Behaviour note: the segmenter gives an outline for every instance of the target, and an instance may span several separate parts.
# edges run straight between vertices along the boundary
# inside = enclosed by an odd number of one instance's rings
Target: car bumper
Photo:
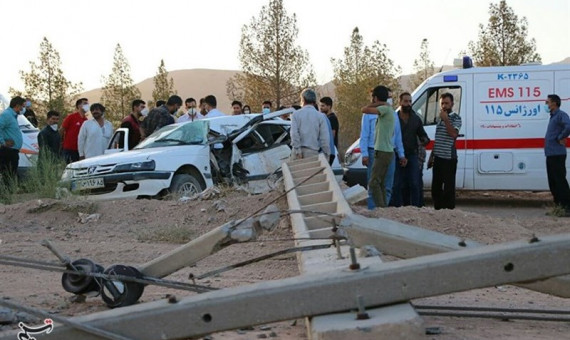
[[[60,182],[60,186],[73,193],[89,195],[89,199],[100,200],[135,198],[142,196],[154,196],[158,194],[163,190],[169,188],[173,174],[173,172],[163,171],[153,171],[151,172],[130,172],[93,176],[89,176]],[[87,180],[95,180],[103,178],[103,187],[88,189],[76,189],[76,185],[78,181]]]

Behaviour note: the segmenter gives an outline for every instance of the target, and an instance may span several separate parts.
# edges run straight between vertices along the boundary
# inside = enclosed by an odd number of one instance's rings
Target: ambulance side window
[[[454,98],[454,106],[453,108],[456,113],[460,114],[461,102],[461,87],[456,86],[454,87],[436,87],[430,88],[423,92],[417,100],[413,104],[413,109],[422,119],[424,123],[424,126],[433,125],[437,123],[440,109],[439,102],[439,98],[441,94],[448,92],[452,94]]]

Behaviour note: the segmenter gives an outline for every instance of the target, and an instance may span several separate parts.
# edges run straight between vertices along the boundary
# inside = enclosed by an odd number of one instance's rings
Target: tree
[[[387,55],[387,46],[376,40],[371,47],[365,45],[357,27],[352,31],[350,45],[344,49],[344,59],[330,59],[333,65],[336,100],[335,107],[342,131],[339,142],[344,148],[358,138],[362,114],[360,108],[371,101],[370,90],[379,85],[384,85],[390,88],[394,94],[398,94],[400,87],[396,75],[400,72],[400,68],[395,66],[393,61]]]
[[[530,62],[541,62],[541,57],[536,51],[536,42],[534,38],[527,40],[528,30],[528,23],[525,16],[520,20],[509,5],[503,0],[498,4],[491,3],[489,7],[490,18],[486,28],[481,23],[477,42],[470,42],[469,47],[473,55],[475,64],[479,66],[494,66],[517,65]]]
[[[11,96],[20,95],[31,99],[34,104],[34,110],[38,113],[40,112],[45,113],[50,110],[55,110],[64,115],[69,112],[71,112],[75,109],[74,104],[78,94],[82,91],[82,83],[74,84],[66,79],[61,68],[61,60],[58,52],[49,41],[45,36],[40,44],[40,51],[39,60],[37,63],[30,61],[30,72],[19,71],[24,84],[24,91],[20,91],[10,88],[9,91]],[[37,114],[39,119],[43,119],[44,115]]]
[[[153,79],[154,84],[154,88],[152,93],[153,100],[155,104],[158,100],[167,100],[171,95],[178,94],[174,89],[174,82],[172,77],[168,80],[168,71],[166,70],[164,60],[161,59],[161,62],[157,73]]]
[[[430,58],[429,45],[428,40],[424,38],[421,43],[420,49],[420,53],[417,59],[414,60],[413,68],[415,73],[411,75],[410,80],[410,90],[417,88],[421,83],[432,75],[436,73],[435,64]]]
[[[276,107],[298,103],[300,93],[304,88],[316,85],[314,73],[307,52],[294,44],[298,34],[295,14],[288,16],[281,0],[270,0],[268,6],[263,6],[257,18],[253,17],[249,25],[243,25],[242,30],[239,55],[242,72],[231,78],[227,84],[227,94],[231,99],[242,98],[247,104],[260,103],[265,100],[269,100],[276,104]]]
[[[102,104],[106,107],[106,117],[114,126],[118,126],[123,118],[130,112],[132,101],[141,97],[141,92],[133,83],[130,73],[130,67],[124,55],[120,44],[117,44],[115,49],[113,66],[111,73],[107,78],[103,77],[104,86],[101,100]]]

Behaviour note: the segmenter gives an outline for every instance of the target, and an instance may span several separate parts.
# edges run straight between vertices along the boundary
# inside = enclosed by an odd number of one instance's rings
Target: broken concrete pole
[[[236,227],[230,231],[230,237],[232,241],[239,242],[245,242],[257,239],[258,231],[262,231],[260,230],[257,219],[252,218],[243,221]]]
[[[354,204],[367,199],[368,195],[368,193],[366,189],[360,185],[355,185],[343,191],[343,194],[346,200],[349,204]]]
[[[15,312],[8,308],[0,308],[0,325],[3,325],[15,323],[16,319],[16,315]]]
[[[274,229],[278,224],[280,219],[280,215],[279,210],[277,206],[273,204],[272,204],[268,206],[267,207],[259,218],[259,222],[262,228],[268,231],[270,231]]]
[[[138,268],[144,275],[162,278],[175,272],[185,267],[190,266],[202,259],[234,243],[250,241],[255,240],[261,229],[256,219],[251,218],[244,221],[231,221],[206,233],[182,246],[175,249],[170,252],[150,261]]]
[[[362,257],[369,257],[380,256],[382,255],[380,251],[374,246],[370,245],[364,245],[366,246],[361,246],[360,249],[359,256]]]

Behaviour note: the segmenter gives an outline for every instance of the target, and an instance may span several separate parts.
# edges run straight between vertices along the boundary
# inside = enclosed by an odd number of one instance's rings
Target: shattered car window
[[[145,140],[135,147],[135,149],[140,149],[180,145],[196,145],[207,144],[208,140],[207,137],[209,129],[209,122],[206,120],[202,120],[178,125],[170,125],[163,128],[147,137]]]

